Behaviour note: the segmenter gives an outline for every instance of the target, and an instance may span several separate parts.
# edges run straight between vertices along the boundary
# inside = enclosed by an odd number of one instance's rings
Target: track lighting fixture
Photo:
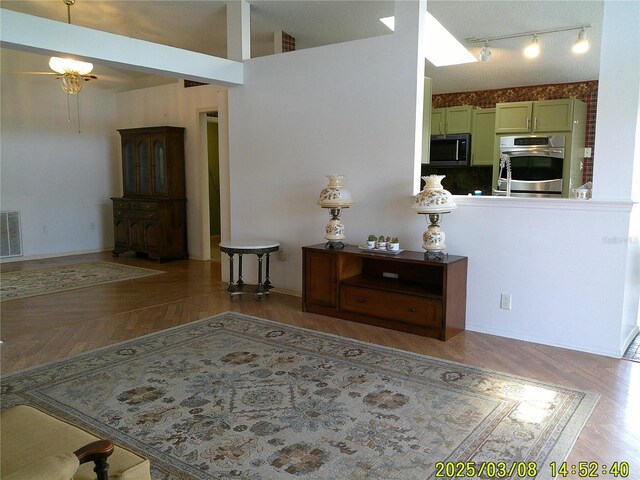
[[[526,37],[531,37],[531,41],[525,49],[524,54],[529,58],[534,58],[538,56],[540,52],[540,45],[539,36],[559,32],[579,30],[578,37],[572,48],[574,53],[585,53],[589,48],[589,43],[586,38],[586,29],[591,27],[591,24],[583,24],[581,25],[545,30],[533,31],[504,35],[499,36],[478,38],[474,37],[465,39],[466,43],[473,44],[484,44],[479,56],[480,61],[485,62],[489,61],[491,53],[488,46],[489,42],[493,42],[508,39]]]
[[[589,43],[586,37],[586,32],[583,27],[578,34],[578,37],[572,49],[573,53],[580,54],[585,53],[589,48]]]
[[[487,62],[489,61],[491,56],[491,52],[489,48],[488,42],[485,42],[485,44],[482,49],[479,56],[479,60],[482,62]]]
[[[532,39],[528,46],[524,48],[524,55],[528,58],[534,58],[538,56],[540,52],[540,47],[538,37],[537,35],[533,35]]]

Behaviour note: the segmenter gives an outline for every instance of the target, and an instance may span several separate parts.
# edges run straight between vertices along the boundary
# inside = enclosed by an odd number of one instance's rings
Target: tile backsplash
[[[587,109],[585,147],[592,148],[592,157],[584,159],[583,184],[592,180],[596,114],[598,93],[598,80],[589,81],[558,84],[539,85],[518,87],[512,87],[500,89],[442,94],[433,94],[432,99],[432,107],[437,108],[461,105],[470,105],[482,108],[493,108],[497,103],[506,102],[529,101],[572,98],[585,102]]]
[[[473,194],[475,190],[481,190],[483,195],[491,195],[492,189],[492,166],[456,167],[431,167],[427,164],[422,164],[421,174],[424,176],[434,174],[447,176],[442,182],[443,187],[455,195],[462,195]],[[424,188],[424,181],[421,180],[420,188]]]

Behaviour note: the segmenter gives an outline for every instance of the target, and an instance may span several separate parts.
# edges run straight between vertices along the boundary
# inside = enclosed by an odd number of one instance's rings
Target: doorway
[[[207,143],[209,202],[209,214],[211,257],[211,261],[220,262],[221,258],[221,254],[218,245],[221,238],[221,217],[220,186],[219,133],[217,112],[207,113]]]

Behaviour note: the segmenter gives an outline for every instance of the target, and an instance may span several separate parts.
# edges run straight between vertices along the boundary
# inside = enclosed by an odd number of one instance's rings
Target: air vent
[[[22,245],[20,225],[20,216],[18,211],[5,211],[0,213],[0,258],[22,256]]]

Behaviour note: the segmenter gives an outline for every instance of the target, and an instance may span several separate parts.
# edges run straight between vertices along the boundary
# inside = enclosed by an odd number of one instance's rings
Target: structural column
[[[232,0],[227,2],[227,56],[228,60],[241,61],[251,58],[250,31],[250,4],[245,0]]]

